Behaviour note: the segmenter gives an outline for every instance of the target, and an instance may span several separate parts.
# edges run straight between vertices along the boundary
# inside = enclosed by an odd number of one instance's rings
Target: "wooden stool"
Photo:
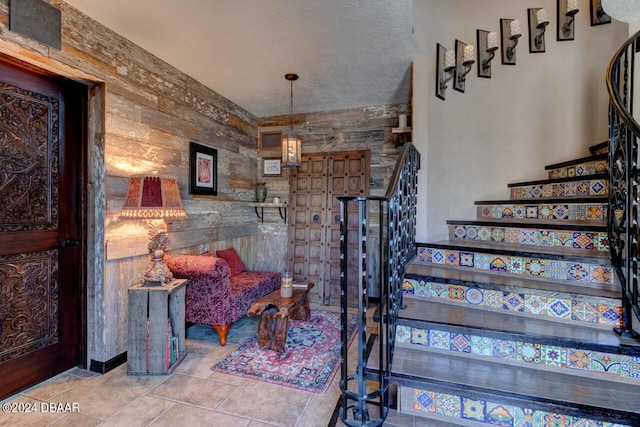
[[[258,343],[261,348],[268,348],[280,352],[286,352],[286,345],[287,327],[289,318],[296,320],[308,320],[310,316],[308,297],[309,290],[313,288],[314,284],[310,282],[306,287],[294,285],[291,298],[284,298],[280,296],[280,290],[275,291],[270,294],[256,300],[250,307],[247,313],[248,316],[262,315],[258,328]]]

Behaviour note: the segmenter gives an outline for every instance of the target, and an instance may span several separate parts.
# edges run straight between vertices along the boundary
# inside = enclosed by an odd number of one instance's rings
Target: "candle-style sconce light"
[[[472,66],[475,62],[475,50],[473,45],[467,44],[459,40],[456,40],[455,45],[456,65],[455,74],[454,89],[464,93],[465,89],[466,76],[471,70]]]
[[[448,50],[438,43],[437,46],[436,83],[436,96],[444,101],[447,87],[447,83],[454,78],[456,69],[456,57],[454,51]]]
[[[477,29],[477,34],[478,58],[477,73],[478,77],[491,78],[491,63],[499,46],[498,45],[498,37],[496,32]]]
[[[557,41],[574,40],[575,24],[575,15],[579,12],[578,5],[578,0],[557,0],[558,19],[557,22]]]
[[[547,11],[543,8],[529,8],[528,11],[529,37],[529,49],[530,53],[538,53],[545,52],[545,32],[549,22]]]
[[[521,32],[520,21],[516,19],[500,19],[501,27],[501,34],[502,50],[501,48],[502,63],[506,65],[516,65],[516,47],[521,36]]]

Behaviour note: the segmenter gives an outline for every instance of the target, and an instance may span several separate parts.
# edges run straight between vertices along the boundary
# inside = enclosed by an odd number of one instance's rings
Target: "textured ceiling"
[[[69,4],[221,94],[258,117],[290,114],[290,86],[284,75],[291,72],[299,74],[299,80],[293,83],[294,113],[322,111],[405,102],[410,100],[410,63],[418,51],[412,33],[412,0],[108,0],[64,0]]]

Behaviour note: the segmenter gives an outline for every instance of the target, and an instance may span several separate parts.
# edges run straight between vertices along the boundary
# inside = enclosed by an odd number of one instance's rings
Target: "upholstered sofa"
[[[281,283],[281,276],[280,272],[260,271],[247,271],[241,261],[239,267],[237,261],[229,263],[224,258],[205,255],[165,255],[164,259],[167,266],[176,278],[189,278],[185,299],[185,310],[186,322],[211,325],[218,332],[220,345],[224,346],[227,341],[227,333],[232,323],[244,316],[253,301],[278,289]]]

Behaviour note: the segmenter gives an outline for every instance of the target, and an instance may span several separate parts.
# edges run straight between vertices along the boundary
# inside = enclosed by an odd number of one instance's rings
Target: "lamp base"
[[[154,251],[150,255],[150,263],[148,268],[145,272],[141,281],[142,285],[155,286],[162,286],[163,284],[172,282],[174,279],[173,275],[166,265],[163,260],[165,250],[159,249]]]

